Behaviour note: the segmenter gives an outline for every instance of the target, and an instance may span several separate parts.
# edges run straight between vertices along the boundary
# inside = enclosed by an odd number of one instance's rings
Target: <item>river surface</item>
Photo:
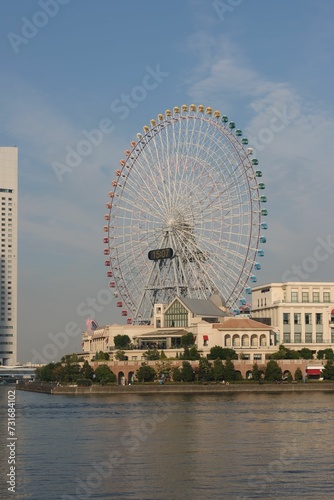
[[[60,396],[16,391],[16,412],[15,441],[7,432],[7,395],[16,386],[2,386],[0,390],[0,451],[1,499],[61,500],[116,499],[146,500],[277,499],[308,499],[317,500],[334,498],[334,395],[330,393],[240,393],[212,395],[186,395],[128,394],[79,396]],[[10,457],[15,459],[15,493],[7,490],[10,484],[6,484]]]

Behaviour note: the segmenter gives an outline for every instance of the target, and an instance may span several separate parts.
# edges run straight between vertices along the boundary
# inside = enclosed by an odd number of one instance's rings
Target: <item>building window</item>
[[[291,302],[295,302],[294,303],[298,302],[298,293],[297,291],[293,291],[292,293],[291,291]]]
[[[301,333],[295,333],[294,336],[294,342],[297,343],[301,343]]]
[[[291,339],[291,337],[290,333],[284,333],[283,336],[283,343],[290,343]]]
[[[331,332],[331,343],[334,343],[334,329],[332,329]]]
[[[316,343],[323,343],[323,333],[316,333]]]
[[[323,302],[328,303],[330,302],[330,292],[323,292]]]
[[[309,293],[307,292],[302,292],[302,302],[309,302]]]
[[[255,354],[253,355],[253,359],[254,361],[258,361],[262,360],[262,354]]]
[[[300,325],[301,323],[301,313],[294,313],[294,324],[296,325]]]
[[[308,343],[312,343],[312,333],[305,333],[305,342]]]
[[[322,313],[316,313],[316,325],[322,325]]]
[[[165,327],[169,328],[172,327],[188,327],[188,312],[186,308],[177,300],[166,310],[165,317]]]
[[[318,292],[313,292],[313,302],[318,303],[320,302],[320,293]]]
[[[290,313],[283,313],[283,324],[290,324]]]
[[[307,325],[311,325],[312,323],[312,317],[311,313],[305,313],[305,324]]]

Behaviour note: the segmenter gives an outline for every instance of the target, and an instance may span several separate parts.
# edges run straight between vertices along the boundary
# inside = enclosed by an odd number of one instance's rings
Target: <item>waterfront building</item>
[[[329,348],[334,348],[334,282],[287,282],[285,283],[271,283],[261,286],[257,286],[252,289],[252,318],[270,325],[276,331],[278,344],[284,344],[287,348],[299,350],[305,347],[311,349],[315,355],[317,351]]]
[[[0,186],[1,208],[1,272],[0,329],[0,363],[3,365],[15,365],[17,361],[17,221],[18,199],[18,151],[17,147],[0,147]]]
[[[130,362],[145,361],[144,353],[150,349],[157,349],[164,352],[168,358],[179,358],[183,353],[181,342],[182,336],[190,331],[194,336],[195,344],[201,356],[207,357],[212,347],[219,346],[233,348],[238,355],[239,359],[255,362],[265,361],[274,352],[278,349],[277,342],[277,335],[271,326],[252,320],[246,315],[231,317],[220,299],[214,296],[211,300],[194,299],[177,297],[168,304],[155,304],[153,317],[150,325],[121,325],[113,324],[100,327],[94,322],[88,321],[87,330],[83,332],[82,343],[83,351],[80,355],[85,359],[91,361],[99,351],[108,352],[112,360],[116,352],[114,340],[116,335],[128,335],[131,341],[131,348],[124,352]]]

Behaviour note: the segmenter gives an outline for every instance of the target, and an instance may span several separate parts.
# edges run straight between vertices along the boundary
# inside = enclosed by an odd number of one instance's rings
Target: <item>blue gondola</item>
[[[264,250],[262,249],[258,249],[258,256],[262,256],[260,257],[264,256]]]
[[[251,287],[246,287],[245,290],[246,294],[252,294],[252,292]]]
[[[266,237],[265,236],[261,236],[260,238],[260,242],[262,243],[266,243]]]
[[[254,266],[256,270],[260,270],[261,268],[261,264],[259,263],[255,263]]]
[[[268,228],[268,224],[264,222],[262,223],[261,223],[260,227],[262,228],[260,229],[266,230]]]
[[[251,281],[253,282],[257,282],[257,277],[255,275],[251,275],[250,278]]]

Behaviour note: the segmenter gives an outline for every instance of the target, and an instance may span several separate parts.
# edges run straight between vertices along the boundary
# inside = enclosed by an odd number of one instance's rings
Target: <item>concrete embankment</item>
[[[261,385],[251,384],[231,384],[227,385],[219,384],[172,384],[160,385],[156,384],[138,385],[128,385],[124,386],[116,385],[105,385],[107,386],[94,385],[89,387],[73,386],[58,386],[51,384],[39,384],[35,383],[23,384],[17,384],[17,389],[22,390],[52,394],[57,395],[87,395],[104,394],[108,395],[117,394],[184,394],[214,394],[238,392],[272,393],[289,392],[334,392],[334,382],[325,383],[321,382],[316,383],[266,384]]]

